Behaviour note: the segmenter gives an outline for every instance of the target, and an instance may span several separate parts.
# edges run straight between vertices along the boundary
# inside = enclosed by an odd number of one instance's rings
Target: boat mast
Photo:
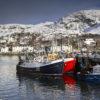
[[[62,33],[60,33],[61,37],[61,52],[62,50]]]

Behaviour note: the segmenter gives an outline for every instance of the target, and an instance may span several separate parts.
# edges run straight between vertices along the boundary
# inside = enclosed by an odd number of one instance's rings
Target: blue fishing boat
[[[75,58],[68,58],[64,59],[60,59],[52,61],[47,61],[39,62],[35,61],[37,62],[33,61],[28,60],[30,61],[20,61],[17,65],[17,73],[25,74],[28,75],[32,75],[36,74],[41,75],[63,75],[64,73],[73,72],[75,71],[75,65],[76,61]]]

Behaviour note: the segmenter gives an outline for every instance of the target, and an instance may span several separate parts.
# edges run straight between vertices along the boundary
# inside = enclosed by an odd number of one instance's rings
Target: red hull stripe
[[[63,71],[64,73],[69,72],[74,72],[75,70],[75,66],[76,60],[74,58],[73,60],[67,61],[64,62],[64,67]]]

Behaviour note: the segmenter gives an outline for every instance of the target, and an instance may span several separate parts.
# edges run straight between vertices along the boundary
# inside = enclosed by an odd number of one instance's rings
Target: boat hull
[[[70,60],[65,60],[64,62],[64,66],[63,73],[71,73],[69,72],[74,73],[75,71],[75,69],[76,59],[72,58],[68,59]]]
[[[45,65],[40,67],[36,67],[32,68],[26,67],[23,66],[23,67],[19,65],[17,65],[17,73],[21,73],[29,75],[37,74],[40,75],[61,75],[63,71],[63,67],[64,63],[62,61],[60,62],[59,62],[51,64]]]

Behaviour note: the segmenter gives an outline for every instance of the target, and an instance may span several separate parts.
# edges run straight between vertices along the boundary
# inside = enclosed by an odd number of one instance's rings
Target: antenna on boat
[[[62,33],[60,33],[61,39],[61,52],[63,50],[62,45]]]

